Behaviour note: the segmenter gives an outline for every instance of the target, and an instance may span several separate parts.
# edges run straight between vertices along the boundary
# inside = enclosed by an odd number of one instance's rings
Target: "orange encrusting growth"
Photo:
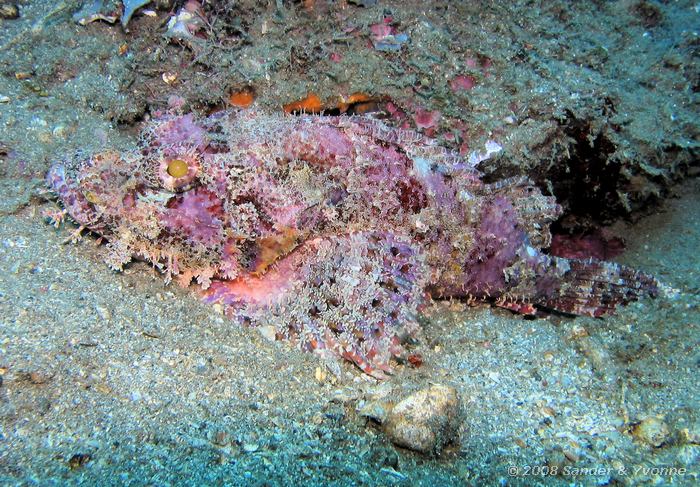
[[[338,110],[342,113],[346,113],[352,106],[356,112],[359,107],[359,113],[364,113],[363,107],[366,105],[372,105],[376,103],[377,99],[365,93],[360,92],[356,92],[346,97],[341,96],[337,106]]]
[[[331,101],[324,105],[320,98],[313,92],[308,94],[305,98],[283,105],[284,111],[289,114],[297,114],[301,113],[314,114],[318,114],[325,111],[331,114],[351,114],[356,115],[370,112],[377,111],[382,98],[372,96],[362,92],[355,92],[348,96],[341,95],[336,98],[337,102]]]
[[[235,107],[242,108],[246,108],[250,107],[253,103],[255,99],[255,95],[254,91],[250,88],[245,88],[245,89],[231,93],[229,96],[228,100],[231,105]]]
[[[323,109],[323,105],[320,98],[314,93],[309,93],[305,98],[283,105],[284,111],[289,114],[297,112],[302,112],[316,114],[320,113]]]

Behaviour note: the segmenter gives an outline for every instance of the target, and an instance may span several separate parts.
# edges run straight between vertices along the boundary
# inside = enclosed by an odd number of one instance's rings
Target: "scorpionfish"
[[[417,316],[432,297],[487,301],[529,315],[539,308],[577,315],[602,316],[619,305],[659,291],[659,283],[649,275],[610,262],[559,258],[546,253],[551,239],[549,225],[561,215],[561,207],[525,177],[486,184],[475,166],[499,147],[461,157],[415,131],[391,128],[373,118],[265,115],[248,112],[223,111],[201,119],[191,115],[168,115],[145,123],[136,149],[127,152],[103,151],[90,156],[79,155],[51,166],[46,180],[65,208],[54,219],[68,215],[78,224],[108,241],[106,261],[117,270],[134,258],[148,260],[167,277],[187,287],[195,279],[205,300],[222,306],[228,316],[242,324],[273,326],[277,338],[294,342],[302,349],[345,358],[379,379],[392,371],[392,360],[406,360],[405,342],[418,330]]]

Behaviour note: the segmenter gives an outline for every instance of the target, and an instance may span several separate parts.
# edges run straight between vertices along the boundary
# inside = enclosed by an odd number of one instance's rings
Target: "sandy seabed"
[[[292,44],[321,21],[297,5],[287,5],[282,21],[272,6],[241,13],[241,29],[250,31],[267,18],[272,33],[248,38],[238,51],[216,51],[197,65],[189,48],[164,42],[147,16],[135,16],[130,34],[101,22],[79,27],[69,18],[80,2],[49,3],[20,1],[21,18],[0,23],[0,125],[0,483],[4,485],[288,485],[380,485],[697,485],[700,471],[700,390],[698,386],[700,193],[692,168],[697,162],[697,93],[681,82],[697,75],[697,39],[681,27],[699,18],[691,3],[619,2],[576,10],[554,1],[547,8],[526,2],[484,7],[478,33],[474,16],[458,25],[441,2],[425,7],[410,2],[361,8],[342,3],[346,17],[366,26],[389,8],[412,39],[401,58],[358,48],[366,39],[330,43],[343,59],[339,66],[313,65],[313,49],[265,66],[286,34]],[[121,274],[103,265],[101,244],[88,235],[76,244],[64,244],[73,228],[53,229],[41,213],[56,206],[43,191],[42,176],[50,162],[80,149],[131,146],[138,121],[166,105],[169,93],[184,97],[195,111],[216,103],[214,92],[198,73],[208,71],[232,84],[258,84],[260,110],[272,110],[312,88],[328,93],[338,86],[387,94],[396,100],[419,99],[424,106],[489,129],[505,122],[504,85],[519,104],[530,103],[530,122],[513,127],[515,148],[526,138],[534,155],[503,160],[506,165],[528,168],[544,178],[558,174],[539,167],[543,152],[565,151],[567,135],[549,128],[558,110],[589,121],[595,140],[597,125],[629,117],[608,140],[631,168],[656,147],[666,147],[658,175],[638,176],[634,204],[656,191],[656,204],[633,214],[636,223],[617,220],[611,228],[627,240],[627,250],[616,260],[655,275],[670,288],[666,295],[629,305],[608,319],[550,316],[532,320],[486,306],[467,307],[464,303],[435,303],[426,311],[417,346],[425,361],[419,369],[401,368],[389,381],[377,383],[346,363],[327,362],[232,324],[188,290],[164,284],[162,277],[145,263],[133,263]],[[394,447],[378,425],[357,412],[374,401],[394,401],[432,383],[451,385],[460,393],[463,415],[457,437],[437,458]],[[452,35],[451,51],[467,59],[469,52],[487,53],[503,71],[483,78],[466,107],[428,75],[430,55],[439,56],[443,37]],[[599,22],[614,25],[620,12],[635,13],[618,35],[639,35],[639,46],[646,42],[645,31],[661,40],[624,64],[624,50],[595,51],[599,31],[586,25],[599,7]],[[645,91],[645,97],[619,97],[615,118],[595,110],[603,92],[585,93],[586,79],[593,90],[629,67],[611,93]],[[659,54],[669,73],[659,71],[653,88],[633,66]],[[169,87],[160,75],[178,65],[182,83]],[[517,42],[531,45],[522,58],[508,57],[506,47]],[[595,66],[605,55],[617,60],[617,68]],[[133,56],[118,54],[122,43],[132,45]],[[550,139],[527,138],[530,133],[549,133]],[[507,7],[522,15],[503,20]],[[643,434],[653,427],[659,445]],[[654,26],[654,7],[663,15]],[[456,36],[472,28],[474,37]],[[307,35],[312,41],[326,26]]]

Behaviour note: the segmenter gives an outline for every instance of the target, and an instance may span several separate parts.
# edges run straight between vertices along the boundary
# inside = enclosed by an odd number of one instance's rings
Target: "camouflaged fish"
[[[356,117],[274,116],[243,112],[221,112],[199,120],[192,115],[168,116],[146,123],[137,149],[122,153],[107,151],[53,165],[46,180],[66,208],[55,219],[67,214],[80,225],[106,238],[109,264],[119,270],[133,258],[145,259],[185,287],[197,281],[206,301],[222,305],[230,317],[243,324],[273,326],[277,337],[297,343],[300,348],[343,357],[377,378],[391,371],[391,359],[406,359],[403,344],[417,329],[416,315],[430,298],[482,299],[524,314],[543,308],[572,314],[600,316],[611,312],[616,305],[659,292],[655,278],[609,262],[557,258],[542,252],[550,243],[549,225],[562,213],[559,205],[525,178],[484,185],[475,165],[500,148],[494,143],[464,159],[416,132],[391,128],[374,119]]]

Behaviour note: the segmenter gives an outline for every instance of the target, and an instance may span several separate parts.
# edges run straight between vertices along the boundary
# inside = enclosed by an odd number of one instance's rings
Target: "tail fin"
[[[616,305],[625,304],[646,296],[658,296],[662,285],[653,277],[630,268],[610,262],[593,260],[566,259],[557,257],[551,257],[555,268],[563,271],[553,283],[553,288],[538,304],[544,307],[563,312],[578,315],[587,315],[597,317],[613,313]]]

